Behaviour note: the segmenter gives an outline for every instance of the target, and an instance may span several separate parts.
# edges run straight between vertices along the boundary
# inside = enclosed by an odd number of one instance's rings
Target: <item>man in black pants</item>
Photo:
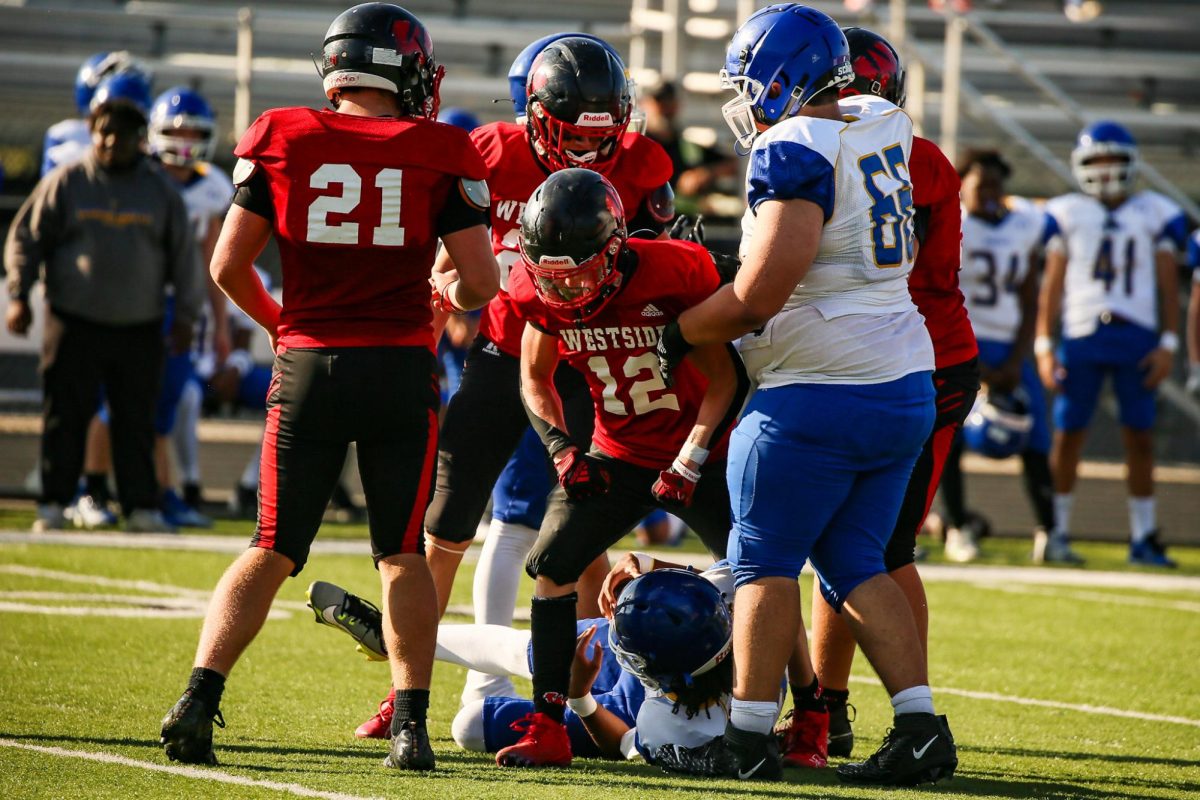
[[[112,446],[119,497],[128,530],[167,530],[158,509],[158,491],[153,464],[153,420],[163,357],[164,288],[173,285],[175,304],[172,347],[186,350],[202,296],[185,204],[168,177],[142,154],[149,92],[136,76],[118,75],[97,88],[89,121],[94,146],[82,161],[49,173],[35,188],[12,223],[5,249],[8,294],[7,327],[15,335],[26,335],[33,318],[28,295],[44,262],[47,309],[42,366],[44,399],[41,456],[42,489],[35,530],[57,529],[65,526],[64,509],[74,498],[83,463],[86,432],[104,387],[111,412]]]

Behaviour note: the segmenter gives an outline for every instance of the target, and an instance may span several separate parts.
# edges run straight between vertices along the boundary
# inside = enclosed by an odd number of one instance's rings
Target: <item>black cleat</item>
[[[849,758],[853,750],[854,738],[851,723],[855,719],[850,715],[851,711],[857,712],[853,705],[847,703],[845,698],[826,698],[830,717],[828,739],[828,756],[833,757]]]
[[[773,733],[759,734],[738,730],[731,725],[726,728],[726,735],[717,737],[693,749],[671,744],[661,746],[654,752],[654,762],[665,771],[701,776],[728,777],[745,780],[779,781],[783,773],[779,744]]]
[[[390,751],[384,762],[385,766],[396,769],[411,770],[432,770],[435,766],[435,755],[430,743],[426,724],[410,721],[403,724],[400,731],[392,737]]]
[[[896,717],[893,728],[888,731],[880,748],[863,762],[843,764],[837,768],[838,777],[845,783],[867,785],[911,786],[923,783],[932,783],[952,776],[958,763],[955,745],[945,717],[928,714],[904,714]]]
[[[212,746],[214,721],[221,728],[225,728],[225,722],[219,710],[209,712],[202,701],[188,690],[163,719],[160,737],[166,756],[172,761],[193,764],[217,765],[217,761]]]

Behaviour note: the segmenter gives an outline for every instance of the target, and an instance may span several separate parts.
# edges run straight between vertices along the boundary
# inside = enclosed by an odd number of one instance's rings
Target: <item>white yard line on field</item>
[[[170,774],[192,779],[277,791],[301,797],[329,800],[378,800],[382,799],[312,789],[298,784],[248,778],[213,769],[152,763],[113,754],[29,744],[5,738],[0,738],[0,747],[5,747],[30,751],[43,754],[117,765]]]
[[[1075,600],[1091,603],[1103,603],[1161,609],[1196,613],[1200,613],[1200,602],[1173,600],[1091,591],[1061,591],[1048,587],[1009,585],[994,585],[980,584],[978,588],[991,589],[1007,593],[1049,597],[1064,600]]]
[[[1200,719],[1149,713],[1088,704],[1080,704],[1031,698],[941,686],[932,686],[934,693],[963,697],[971,699],[1010,703],[1020,705],[1057,709],[1081,713],[1135,719],[1145,721],[1170,723],[1196,727],[1200,727]],[[851,676],[850,682],[879,686],[883,684],[875,677]]]

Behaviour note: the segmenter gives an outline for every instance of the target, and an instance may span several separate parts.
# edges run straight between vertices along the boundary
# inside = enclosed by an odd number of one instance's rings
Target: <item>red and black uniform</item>
[[[271,220],[281,256],[283,304],[274,372],[269,390],[261,469],[259,521],[253,545],[284,553],[301,569],[343,465],[348,443],[357,442],[358,462],[367,501],[374,558],[423,551],[421,518],[432,491],[439,396],[435,367],[428,280],[439,236],[487,223],[485,210],[471,204],[461,182],[485,179],[486,167],[464,132],[455,127],[416,118],[373,118],[300,108],[268,110],[249,128],[234,152],[240,157],[237,204]]]
[[[537,297],[529,273],[519,264],[510,273],[509,296],[523,318],[539,330],[558,339],[560,355],[586,377],[596,422],[590,453],[607,467],[613,479],[608,493],[577,500],[569,498],[561,486],[553,491],[539,537],[527,561],[530,576],[545,576],[561,585],[573,582],[591,562],[635,526],[656,505],[651,489],[659,473],[672,465],[694,424],[707,386],[707,379],[687,360],[674,372],[674,385],[668,389],[660,374],[655,348],[663,326],[716,291],[721,281],[710,255],[703,247],[689,242],[630,240],[621,258],[622,284],[594,316],[582,322],[571,312],[550,309]],[[737,397],[721,429],[716,432],[691,507],[672,510],[693,528],[716,557],[723,558],[730,527],[729,495],[724,475],[729,433],[743,397]]]
[[[522,210],[535,189],[546,179],[548,172],[534,156],[525,126],[498,121],[475,129],[470,135],[487,165],[487,180],[491,196],[491,231],[493,248],[500,266],[501,290],[483,310],[478,334],[467,355],[460,387],[449,403],[442,426],[435,493],[425,517],[425,528],[432,536],[459,543],[473,537],[495,483],[529,423],[520,396],[519,356],[525,322],[514,306],[507,291],[513,265],[520,261],[517,240]],[[639,134],[626,132],[619,151],[606,174],[619,193],[636,226],[649,197],[669,181],[672,163],[659,145]],[[569,432],[576,441],[587,443],[592,437],[591,403],[580,375],[565,364],[556,375],[556,384],[563,399]],[[545,490],[549,492],[553,473],[547,468]],[[662,220],[647,220],[647,225],[657,223],[661,229]]]
[[[885,565],[890,572],[913,562],[916,536],[932,504],[954,437],[971,409],[980,385],[977,345],[957,279],[961,260],[961,215],[959,194],[960,182],[956,171],[933,141],[914,136],[910,164],[920,246],[909,281],[912,298],[925,319],[934,348],[937,415],[932,432],[914,467],[898,519],[885,555]]]

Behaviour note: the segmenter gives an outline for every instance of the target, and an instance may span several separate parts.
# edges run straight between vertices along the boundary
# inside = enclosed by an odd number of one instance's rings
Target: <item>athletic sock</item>
[[[225,683],[225,676],[211,669],[196,666],[192,671],[187,688],[193,695],[201,700],[209,713],[216,714],[219,709]]]
[[[397,735],[406,723],[411,721],[421,725],[426,724],[430,693],[428,689],[397,689],[394,694],[393,705],[394,712],[391,724],[391,732],[393,736]]]
[[[729,725],[741,731],[763,734],[771,733],[779,713],[779,707],[777,703],[769,701],[744,701],[734,698],[731,703]]]
[[[531,637],[533,661],[533,695],[535,710],[559,722],[563,720],[574,652],[576,629],[575,620],[576,592],[564,596],[551,598],[534,597],[531,608]]]
[[[1073,503],[1073,493],[1061,494],[1055,493],[1053,498],[1054,516],[1055,525],[1052,533],[1057,536],[1065,538],[1069,537],[1071,511]]]
[[[821,687],[821,697],[827,707],[831,707],[839,704],[844,705],[848,702],[849,690],[847,689],[839,690],[826,687]]]
[[[805,686],[790,684],[790,688],[794,706],[799,710],[821,711],[825,709],[825,702],[821,696],[821,691],[818,680],[815,676],[811,683]]]
[[[922,713],[935,714],[931,690],[928,685],[919,685],[903,690],[892,696],[891,701],[896,715],[916,713]]]
[[[1152,495],[1147,497],[1128,497],[1128,503],[1132,541],[1136,544],[1145,541],[1147,537],[1156,530],[1156,506],[1155,497]]]
[[[530,527],[493,518],[479,557],[473,580],[473,595],[476,624],[493,624],[511,626],[516,599],[526,557],[537,538],[537,531]]]

